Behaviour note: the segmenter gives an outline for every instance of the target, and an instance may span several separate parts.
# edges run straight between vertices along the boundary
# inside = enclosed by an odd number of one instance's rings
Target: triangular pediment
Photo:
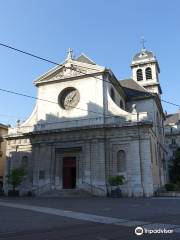
[[[105,67],[102,67],[95,64],[84,62],[83,62],[76,60],[78,59],[74,60],[70,59],[72,60],[68,60],[56,67],[52,69],[43,75],[39,78],[34,81],[34,84],[37,85],[43,83],[57,81],[61,80],[66,79],[84,76],[91,74],[93,74],[99,72],[103,72],[105,69]],[[85,56],[81,55],[82,56],[81,60],[85,59]]]

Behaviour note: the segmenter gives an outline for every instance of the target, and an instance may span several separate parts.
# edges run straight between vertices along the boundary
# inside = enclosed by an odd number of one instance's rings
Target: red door
[[[64,157],[63,160],[63,188],[66,189],[71,189],[76,187],[76,158],[74,157]]]

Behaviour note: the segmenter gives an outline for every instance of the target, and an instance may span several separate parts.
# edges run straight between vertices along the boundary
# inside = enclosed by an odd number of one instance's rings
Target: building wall
[[[52,121],[57,120],[60,118],[66,120],[73,118],[87,117],[87,113],[86,110],[89,111],[89,115],[95,116],[96,114],[91,111],[103,113],[103,97],[102,99],[103,94],[102,81],[94,78],[85,78],[83,79],[75,79],[67,81],[48,84],[40,86],[38,90],[38,97],[42,99],[46,99],[51,102],[47,102],[39,101],[38,104],[38,122],[43,120],[48,121]],[[61,91],[67,87],[73,87],[77,89],[80,93],[80,100],[77,107],[78,109],[73,109],[70,111],[65,110],[57,104],[49,103],[54,101],[54,103],[58,102],[58,97]],[[85,109],[83,111],[79,109]]]
[[[0,137],[2,138],[2,142],[0,142],[0,179],[1,181],[4,175],[4,170],[6,155],[6,142],[4,138],[3,140],[3,136],[7,134],[8,130],[6,129],[8,128],[0,127]]]
[[[46,101],[37,100],[36,105],[32,114],[27,121],[19,126],[29,131],[27,127],[34,126],[34,130],[38,125],[49,124],[50,127],[52,123],[61,122],[61,128],[68,127],[68,122],[73,122],[75,120],[79,119],[85,120],[98,117],[102,117],[103,121],[104,114],[109,115],[130,115],[125,109],[125,100],[123,95],[117,90],[117,84],[120,89],[120,86],[117,80],[112,81],[110,75],[101,73],[96,76],[86,76],[84,77],[82,76],[74,78],[69,78],[61,79],[58,81],[52,81],[52,82],[48,79],[46,83],[42,83],[38,85],[38,98],[48,100]],[[76,107],[70,110],[66,110],[61,107],[58,103],[58,99],[59,95],[64,89],[70,87],[74,87],[79,91],[80,95],[80,100]],[[115,94],[114,101],[110,95],[110,89],[113,88]],[[120,101],[122,101],[123,105],[123,110],[120,106]],[[99,123],[99,119],[97,119],[97,123]],[[83,126],[83,120],[81,125]]]
[[[167,161],[171,161],[175,155],[175,152],[178,147],[180,147],[180,124],[178,125],[175,126],[177,127],[171,126],[173,127],[165,126],[165,145],[168,152],[167,155]]]
[[[167,165],[168,168],[170,163],[171,165],[171,161],[174,159],[177,148],[180,148],[180,109],[179,112],[174,114],[171,114],[166,116],[165,127],[165,144],[167,151],[166,159]]]
[[[154,187],[157,188],[164,184],[168,181],[167,169],[166,158],[167,152],[165,148],[164,141],[165,137],[164,132],[164,128],[163,121],[164,123],[164,118],[161,111],[159,109],[154,99],[144,99],[140,100],[134,100],[130,102],[128,102],[127,106],[130,111],[132,104],[136,104],[136,108],[137,112],[141,112],[146,111],[148,112],[149,119],[153,122],[153,126],[151,136],[151,155],[153,166]]]

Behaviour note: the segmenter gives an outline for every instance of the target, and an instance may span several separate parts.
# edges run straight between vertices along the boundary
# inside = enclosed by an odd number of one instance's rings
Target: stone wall
[[[39,194],[50,191],[54,189],[62,189],[62,160],[64,156],[75,156],[77,163],[77,170],[76,187],[90,192],[96,195],[106,195],[107,191],[107,182],[108,176],[118,175],[117,166],[117,152],[121,150],[125,151],[126,157],[126,161],[125,182],[122,188],[123,195],[128,196],[152,196],[154,191],[154,183],[152,162],[151,157],[150,137],[149,125],[144,125],[140,126],[131,126],[124,127],[110,126],[105,129],[103,128],[89,128],[82,130],[45,132],[31,135],[29,144],[21,146],[22,140],[16,141],[14,145],[9,145],[9,157],[12,163],[11,168],[20,164],[20,160],[26,152],[30,154],[29,159],[31,159],[30,167],[33,177],[31,188]],[[30,182],[28,186],[30,187]]]

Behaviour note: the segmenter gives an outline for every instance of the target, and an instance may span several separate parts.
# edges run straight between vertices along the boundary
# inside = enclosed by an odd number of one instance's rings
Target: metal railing
[[[49,191],[52,191],[56,189],[54,188],[53,190],[52,185],[52,183],[47,183],[43,185],[33,186],[32,189],[32,195],[34,196],[38,195],[38,196]],[[106,186],[104,185],[105,188],[104,188],[101,186],[99,186],[92,184],[83,181],[82,184],[84,184],[88,186],[91,191],[91,194],[97,190],[99,190],[104,193],[106,193]],[[86,189],[80,188],[76,189],[79,190],[84,190]]]
[[[95,192],[92,190],[99,190],[103,192],[104,193],[106,193],[106,191],[103,187],[99,186],[86,182],[82,181],[82,184],[84,184],[88,186],[89,186],[90,190],[91,188],[91,193]],[[103,186],[106,188],[106,185]]]
[[[52,188],[52,183],[48,182],[48,183],[41,185],[34,186],[32,187],[32,191],[33,195],[39,195],[48,191],[49,190],[49,191],[52,190],[51,186]],[[49,185],[49,188],[48,187]]]

